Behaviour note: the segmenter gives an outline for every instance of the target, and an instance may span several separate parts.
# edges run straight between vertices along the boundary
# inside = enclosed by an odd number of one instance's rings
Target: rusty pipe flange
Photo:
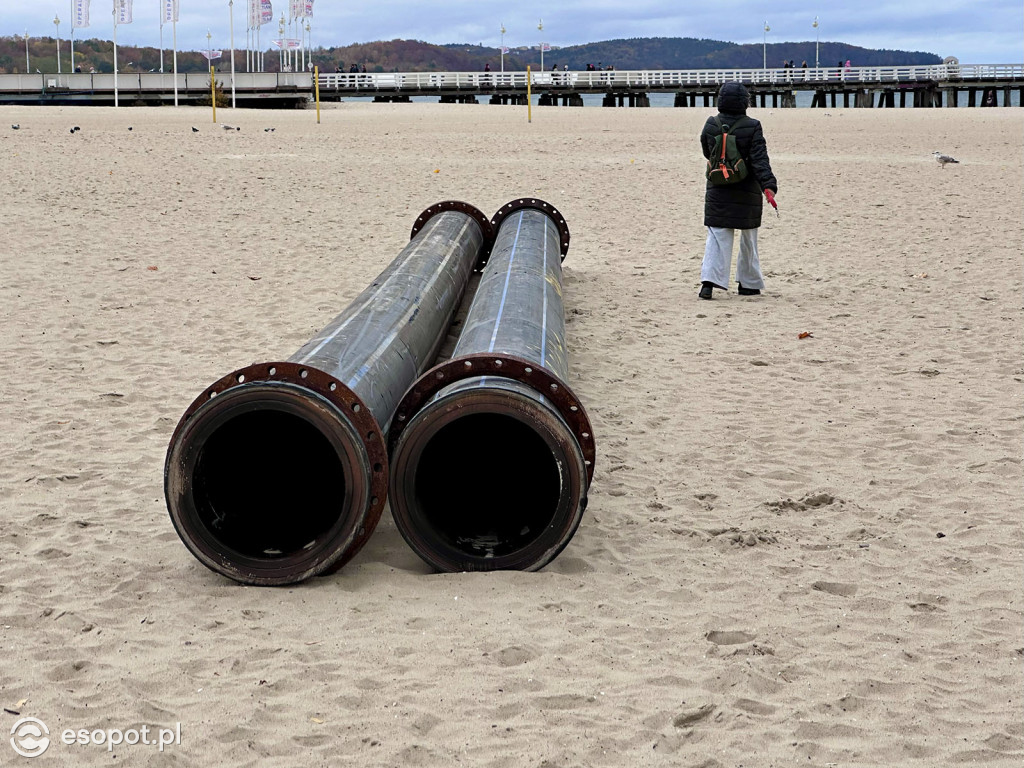
[[[588,487],[593,477],[596,451],[591,424],[583,406],[570,387],[549,371],[533,362],[513,355],[486,353],[474,353],[449,360],[434,367],[422,375],[406,393],[396,410],[389,432],[389,449],[393,451],[405,426],[427,402],[445,387],[456,382],[475,377],[491,376],[509,379],[523,383],[551,402],[573,434],[581,449],[586,469]]]
[[[379,521],[386,501],[388,464],[384,435],[366,405],[347,386],[317,368],[290,362],[271,362],[251,365],[227,375],[204,390],[186,410],[172,435],[165,464],[165,496],[173,524],[186,546],[206,567],[242,583],[265,585],[289,584],[339,569],[361,549]],[[296,448],[277,437],[273,430],[246,432],[252,442],[223,440],[216,451],[209,446],[220,439],[219,430],[268,413],[292,426],[298,424],[335,454],[325,463],[345,477],[301,477],[294,495],[290,486],[278,491],[278,500],[287,499],[280,510],[271,510],[274,526],[302,528],[303,517],[318,516],[321,526],[311,541],[271,555],[252,549],[249,533],[234,533],[246,546],[219,541],[206,523],[220,523],[218,505],[231,496],[230,483],[244,477],[244,486],[267,484],[264,477],[247,465],[247,458],[278,450],[269,462]],[[206,450],[219,454],[231,479],[222,482],[217,472],[202,468]],[[217,504],[197,501],[196,496],[206,494],[219,483],[223,483]],[[322,504],[317,494],[325,485],[337,492]],[[343,514],[335,521],[331,517],[340,502]],[[315,510],[302,508],[297,497],[303,497]],[[254,492],[244,487],[251,499]]]
[[[477,271],[482,270],[488,260],[494,241],[496,230],[486,215],[474,206],[466,202],[450,200],[434,204],[423,211],[416,220],[411,230],[410,239],[416,236],[431,218],[443,212],[454,211],[463,213],[471,217],[481,227],[484,243],[477,264],[473,267]]]
[[[498,210],[490,222],[496,236],[504,220],[510,215],[516,211],[524,209],[535,209],[547,215],[557,227],[559,234],[561,256],[563,262],[569,248],[570,236],[568,226],[560,212],[553,206],[542,200],[535,198],[521,198],[507,203]]]

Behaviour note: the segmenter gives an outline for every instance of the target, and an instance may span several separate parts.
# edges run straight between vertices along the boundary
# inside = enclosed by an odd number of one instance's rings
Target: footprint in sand
[[[857,590],[857,586],[853,584],[840,583],[820,581],[817,581],[812,584],[812,589],[843,597],[851,597],[856,595]]]
[[[827,506],[837,502],[842,504],[842,500],[837,498],[830,494],[826,493],[819,493],[805,496],[798,501],[787,499],[780,501],[766,502],[766,506],[780,510],[801,511]]]
[[[686,710],[678,715],[673,719],[673,726],[677,728],[683,728],[688,727],[705,720],[713,714],[716,709],[715,705],[708,703],[695,708]]]
[[[711,630],[704,637],[710,642],[719,645],[733,645],[747,643],[753,641],[756,636],[746,632],[734,630],[730,631]]]
[[[510,667],[524,664],[533,659],[537,654],[525,648],[517,646],[513,646],[501,650],[494,655],[495,660],[501,667]]]

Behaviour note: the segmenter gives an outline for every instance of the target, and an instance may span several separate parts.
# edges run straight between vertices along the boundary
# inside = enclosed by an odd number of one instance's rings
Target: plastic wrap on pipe
[[[271,585],[290,584],[339,568],[359,551],[378,522],[386,500],[388,463],[384,434],[403,392],[434,359],[474,268],[481,268],[492,243],[490,222],[481,212],[465,203],[450,201],[430,207],[418,218],[409,244],[355,301],[286,361],[254,364],[231,373],[209,386],[185,411],[171,439],[165,465],[165,496],[173,525],[190,552],[213,571],[245,584]]]
[[[565,340],[561,263],[569,244],[569,229],[558,211],[542,200],[521,198],[502,207],[492,221],[496,239],[451,359],[421,375],[400,403],[389,435],[391,460],[390,503],[397,527],[415,552],[438,571],[514,569],[537,570],[550,562],[566,547],[579,526],[584,511],[595,458],[594,436],[583,406],[567,384],[569,368]]]

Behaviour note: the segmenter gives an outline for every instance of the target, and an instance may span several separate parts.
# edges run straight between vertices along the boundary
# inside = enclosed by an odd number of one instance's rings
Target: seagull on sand
[[[193,126],[190,130],[194,133],[200,132],[198,131],[200,130]]]
[[[936,160],[944,170],[945,165],[950,163],[955,164],[959,164],[959,161],[952,157],[948,155],[943,154],[938,151],[932,153]]]
[[[20,124],[12,124],[11,127],[14,130],[19,130],[20,128]]]

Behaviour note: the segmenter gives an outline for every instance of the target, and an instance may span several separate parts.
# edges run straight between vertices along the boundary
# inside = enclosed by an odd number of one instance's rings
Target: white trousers
[[[760,267],[757,246],[758,229],[742,229],[738,230],[726,228],[708,227],[708,234],[701,272],[701,282],[709,282],[722,289],[728,289],[734,239],[737,230],[740,235],[736,274],[737,280],[743,287],[760,290],[765,287]]]

